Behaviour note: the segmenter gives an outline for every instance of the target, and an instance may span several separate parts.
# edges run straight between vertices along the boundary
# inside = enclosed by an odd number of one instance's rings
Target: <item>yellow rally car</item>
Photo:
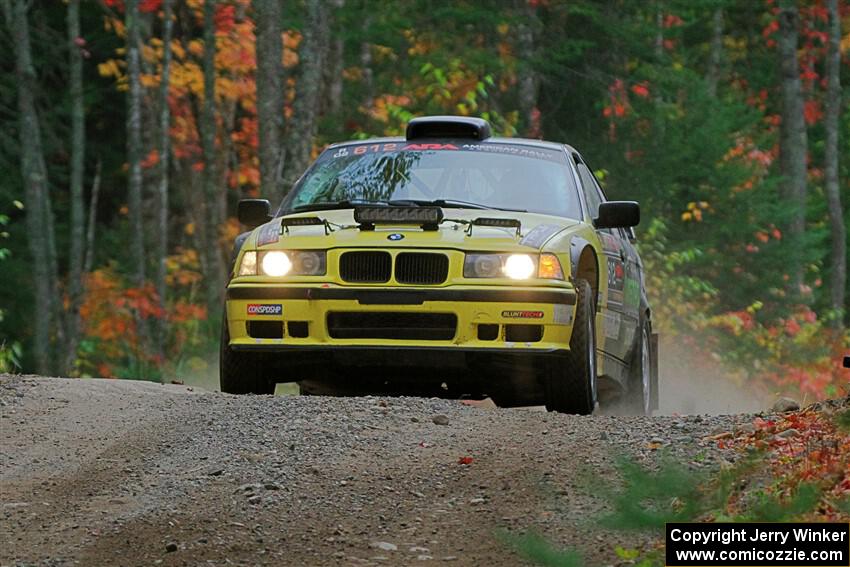
[[[544,404],[551,410],[587,415],[611,392],[643,414],[652,411],[658,394],[650,310],[643,285],[642,265],[633,243],[640,212],[636,202],[609,202],[582,157],[570,146],[542,141],[491,137],[489,123],[477,118],[440,116],[412,119],[404,137],[348,142],[329,146],[299,180],[272,216],[269,201],[252,199],[239,202],[239,219],[252,230],[237,239],[227,294],[220,355],[220,384],[223,392],[271,394],[277,382],[298,382],[302,394],[402,393],[462,397],[489,396],[502,406]]]

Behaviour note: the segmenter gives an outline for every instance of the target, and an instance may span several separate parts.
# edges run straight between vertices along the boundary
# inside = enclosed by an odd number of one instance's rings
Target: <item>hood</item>
[[[417,226],[398,224],[378,224],[374,230],[360,230],[354,221],[353,210],[333,210],[294,214],[279,217],[255,229],[249,238],[247,246],[263,250],[281,249],[340,248],[419,248],[517,252],[540,250],[548,240],[563,231],[580,225],[580,221],[542,214],[501,211],[444,208],[445,219],[436,231],[426,231]],[[521,221],[521,235],[517,236],[515,228],[473,226],[470,234],[469,225],[456,221],[471,221],[479,217],[513,219]],[[292,226],[286,231],[281,231],[281,219],[316,217],[330,222],[331,228],[328,233],[323,225]]]

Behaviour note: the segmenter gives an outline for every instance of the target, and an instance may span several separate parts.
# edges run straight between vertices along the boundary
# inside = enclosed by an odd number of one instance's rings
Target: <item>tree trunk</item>
[[[256,53],[257,67],[256,71],[257,109],[259,132],[260,193],[262,197],[277,201],[282,196],[279,181],[279,162],[281,158],[281,136],[283,129],[283,98],[282,81],[283,77],[282,54],[283,49],[281,24],[282,16],[282,6],[280,0],[255,0],[253,4],[256,24]]]
[[[371,42],[363,41],[360,46],[360,65],[362,69],[362,75],[364,95],[363,100],[363,106],[367,111],[372,107],[374,100],[374,73],[372,67],[372,46]],[[367,14],[364,18],[363,23],[362,32],[365,37],[370,37],[371,15]]]
[[[215,0],[204,0],[204,49],[203,54],[204,98],[201,111],[200,127],[202,150],[204,162],[203,178],[204,196],[202,200],[204,204],[206,228],[203,233],[206,237],[203,253],[207,259],[206,287],[208,309],[218,309],[221,302],[221,295],[224,278],[218,243],[219,218],[217,203],[218,172],[216,148],[216,137],[217,131],[215,111],[216,107],[215,92],[215,80],[216,76],[215,61],[216,46],[215,39]]]
[[[34,354],[37,373],[47,375],[53,370],[53,350],[51,344],[51,330],[61,326],[61,321],[57,319],[54,307],[58,293],[58,280],[56,272],[52,270],[49,256],[50,234],[53,229],[53,220],[49,215],[49,188],[41,138],[41,133],[34,95],[36,78],[32,60],[27,9],[28,3],[24,0],[15,0],[14,5],[5,0],[3,6],[8,26],[13,37],[15,60],[20,145],[21,149],[21,173],[25,188],[28,241],[32,264],[32,276],[34,283]]]
[[[337,118],[342,108],[344,57],[344,44],[340,22],[339,14],[345,5],[345,0],[335,0],[332,5],[335,13],[327,24],[331,29],[333,38],[329,46],[328,60],[324,70],[324,114]]]
[[[67,24],[69,59],[69,73],[71,109],[70,220],[69,270],[68,281],[69,309],[67,315],[66,347],[63,368],[67,373],[72,369],[81,332],[79,311],[82,299],[85,222],[83,186],[85,147],[85,114],[83,94],[81,45],[77,44],[80,38],[79,0],[69,0],[67,12]]]
[[[340,110],[342,110],[342,94],[343,82],[342,78],[344,49],[342,38],[336,37],[331,45],[330,51],[328,55],[328,60],[325,84],[325,113],[330,116],[339,116]]]
[[[101,179],[102,161],[98,158],[95,168],[95,173],[92,183],[88,217],[83,273],[87,274],[91,272],[94,263],[95,243],[95,231],[97,210]]]
[[[714,11],[712,23],[712,38],[711,42],[708,66],[708,71],[706,79],[707,83],[707,91],[712,98],[716,97],[718,83],[720,75],[720,68],[723,50],[724,17],[722,8],[719,7]]]
[[[164,308],[166,304],[166,281],[167,271],[166,262],[168,251],[168,218],[170,146],[170,129],[171,119],[169,101],[170,72],[172,56],[173,8],[172,0],[164,0],[162,5],[163,15],[163,59],[161,73],[158,128],[159,178],[157,188],[157,253],[156,288],[160,304]],[[160,353],[163,353],[164,347],[163,343],[167,328],[167,322],[164,317],[160,322],[157,337],[157,341]]]
[[[292,118],[288,133],[287,142],[286,162],[284,166],[284,186],[288,189],[295,183],[309,165],[316,126],[322,79],[322,70],[325,63],[328,45],[326,24],[327,10],[326,0],[308,0],[308,13],[303,46],[299,53],[301,71],[297,85]]]
[[[807,133],[804,118],[804,103],[797,56],[799,19],[796,0],[783,0],[780,6],[779,21],[778,53],[780,61],[782,100],[781,125],[780,158],[781,171],[784,177],[783,185],[784,197],[789,206],[793,207],[792,215],[786,230],[787,240],[791,247],[789,260],[792,291],[794,295],[799,295],[803,277],[802,240],[805,230],[807,187]]]
[[[847,261],[846,230],[839,186],[839,152],[838,135],[841,104],[840,65],[841,20],[838,8],[838,0],[827,0],[830,24],[829,33],[829,44],[826,64],[827,86],[825,116],[825,186],[831,230],[832,253],[831,257],[830,294],[832,308],[846,315],[848,310],[846,303]],[[836,326],[842,326],[843,318],[839,316],[835,319]]]
[[[128,203],[130,226],[130,257],[132,265],[132,281],[134,286],[143,287],[146,278],[142,200],[143,182],[141,161],[142,157],[142,88],[140,80],[140,38],[138,0],[127,0],[125,7],[125,24],[127,36],[127,46],[126,51],[129,88],[127,98],[127,125]]]
[[[536,38],[538,34],[539,22],[535,7],[525,0],[520,0],[520,14],[521,22],[518,27],[517,52],[520,62],[518,73],[519,94],[520,130],[525,137],[540,137],[539,121],[536,117],[539,86],[539,77],[533,66]]]

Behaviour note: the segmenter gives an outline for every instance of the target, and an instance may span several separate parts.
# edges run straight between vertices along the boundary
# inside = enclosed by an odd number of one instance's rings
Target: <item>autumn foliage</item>
[[[164,306],[151,283],[139,288],[129,287],[114,265],[95,270],[87,276],[85,301],[81,309],[85,337],[76,369],[79,374],[106,377],[135,377],[137,372],[154,373],[173,373],[193,351],[205,348],[206,339],[202,324],[207,320],[207,309],[197,301],[201,276],[195,250],[179,250],[167,259],[168,276],[167,280],[172,293]],[[153,341],[151,335],[160,331],[164,327],[168,334]],[[160,351],[151,349],[149,345],[158,341],[162,346]]]
[[[525,2],[396,2],[391,9],[374,10],[374,3],[318,1],[322,18],[312,21],[304,2],[285,3],[280,24],[282,154],[305,134],[293,129],[300,95],[316,91],[314,136],[305,136],[311,156],[335,140],[400,134],[411,117],[424,114],[476,115],[489,119],[498,135],[538,137],[571,143],[587,156],[611,199],[640,200],[644,222],[636,229],[653,308],[653,328],[689,348],[695,364],[716,364],[741,385],[767,393],[788,392],[808,400],[841,394],[842,380],[837,361],[850,347],[847,313],[829,303],[829,283],[834,261],[830,258],[825,159],[829,14],[824,0],[799,0],[797,33],[803,121],[809,140],[806,162],[807,201],[802,238],[787,230],[795,211],[783,198],[782,146],[783,110],[778,57],[780,5],[775,1],[626,3],[616,11],[602,10],[599,3],[532,0]],[[101,200],[94,209],[96,249],[80,309],[82,336],[71,374],[164,378],[192,366],[214,365],[220,303],[213,305],[204,286],[219,279],[241,227],[234,217],[237,199],[260,193],[257,79],[257,24],[251,0],[220,0],[213,5],[211,26],[205,30],[204,0],[139,0],[140,44],[143,211],[130,210],[124,124],[129,90],[127,0],[82,3],[81,35],[56,48],[49,39],[64,33],[66,3],[34,3],[28,16],[33,29],[37,95],[57,227],[57,294],[66,310],[72,304],[66,272],[68,145],[66,141],[67,49],[74,48],[83,56],[87,139],[84,197],[91,199],[95,165],[103,161]],[[20,291],[32,288],[23,213],[12,212],[8,226],[10,258],[4,260],[0,344],[24,344],[22,366],[32,368],[32,304],[19,300]],[[163,298],[155,285],[130,283],[136,270],[124,253],[132,215],[142,214],[149,244],[158,238],[152,207],[166,161],[168,185],[166,257],[147,258],[148,279],[164,263],[167,274]],[[212,156],[204,156],[202,113],[205,100],[204,31],[215,39],[211,79],[215,90]],[[17,146],[0,136],[4,170],[16,173],[0,180],[2,203],[23,199]],[[850,4],[840,1],[842,83],[850,76]],[[165,53],[165,12],[173,7],[172,57],[164,102],[160,99]],[[850,155],[850,120],[844,107],[839,130],[840,156]],[[168,161],[160,154],[158,118],[167,107]],[[320,56],[323,63],[314,90],[305,89],[307,65]],[[842,159],[839,170],[846,219],[850,163]],[[16,108],[15,88],[0,89],[2,108]],[[2,114],[3,131],[15,132],[19,122]],[[17,47],[3,37],[2,44],[11,53]],[[217,173],[209,186],[204,174]]]

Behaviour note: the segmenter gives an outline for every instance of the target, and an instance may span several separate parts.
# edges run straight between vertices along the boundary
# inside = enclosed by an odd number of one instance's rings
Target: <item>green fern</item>
[[[585,561],[579,552],[573,549],[559,550],[549,541],[536,533],[532,532],[524,535],[516,535],[508,533],[501,533],[499,537],[523,557],[539,565],[547,567],[585,567]]]

